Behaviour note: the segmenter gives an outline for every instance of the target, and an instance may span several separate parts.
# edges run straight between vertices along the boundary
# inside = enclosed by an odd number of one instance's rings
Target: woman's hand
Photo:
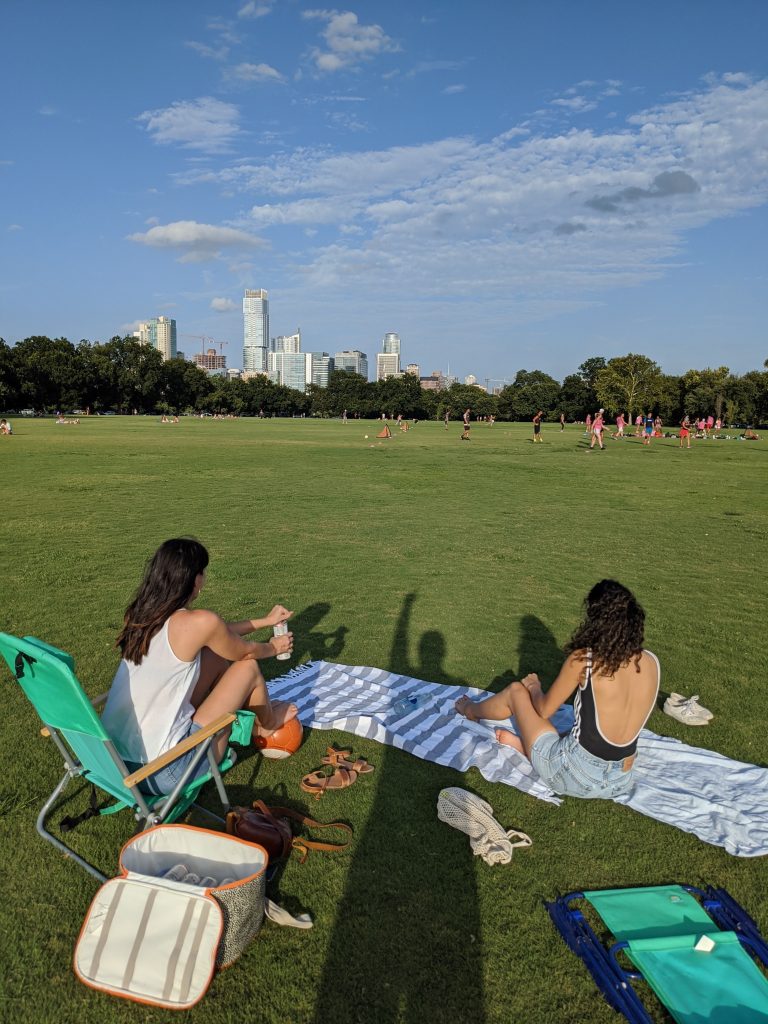
[[[281,605],[275,605],[263,620],[266,626],[274,626],[290,618],[294,613]]]
[[[269,641],[274,650],[275,655],[292,652],[293,644],[293,634],[289,631],[288,633],[272,637],[271,641]]]
[[[523,686],[530,691],[532,688],[541,686],[537,673],[530,673],[520,681]]]

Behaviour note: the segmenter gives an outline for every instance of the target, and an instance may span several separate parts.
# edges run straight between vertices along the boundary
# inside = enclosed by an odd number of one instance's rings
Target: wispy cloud
[[[23,230],[22,225],[16,223],[12,223],[7,226],[7,231],[14,232]]]
[[[265,16],[271,13],[273,6],[273,0],[249,0],[249,2],[245,3],[237,12],[239,18],[244,19],[257,19]]]
[[[229,54],[229,47],[223,44],[215,47],[195,41],[186,41],[184,45],[198,53],[200,56],[217,61],[222,61],[226,60]]]
[[[510,320],[578,307],[605,290],[633,285],[660,275],[681,257],[687,231],[768,201],[768,81],[718,79],[672,101],[638,112],[612,130],[532,131],[531,125],[515,126],[489,140],[465,137],[379,150],[295,149],[261,161],[248,160],[229,168],[188,171],[176,181],[210,185],[259,197],[234,225],[243,231],[279,233],[289,225],[323,229],[293,261],[305,291],[348,286],[351,281],[360,300],[374,302],[382,279],[405,293],[438,299],[458,294],[506,308]]]
[[[230,299],[225,297],[216,297],[211,300],[210,307],[214,311],[223,313],[230,312],[240,309],[237,303]]]
[[[38,113],[42,116],[49,117],[56,116],[59,112],[57,108],[49,105],[46,105],[38,109]]]
[[[466,90],[466,84],[454,84],[446,87],[442,90],[443,94],[448,95],[452,95],[461,93]]]
[[[224,251],[248,250],[263,247],[265,244],[263,240],[245,231],[232,228],[189,221],[178,221],[162,225],[158,225],[143,233],[135,233],[127,236],[129,240],[154,248],[178,250],[181,254],[177,261],[184,263],[209,261],[221,257]]]
[[[227,77],[242,82],[248,82],[271,81],[282,82],[285,80],[283,75],[273,67],[265,63],[256,64],[244,62],[227,69]]]
[[[363,62],[370,59],[383,52],[395,52],[399,49],[397,45],[378,24],[361,25],[355,13],[316,9],[303,11],[302,18],[326,21],[322,34],[327,49],[313,48],[312,58],[318,71],[328,73],[334,72],[344,69],[355,69]]]
[[[222,152],[228,150],[233,139],[240,133],[238,108],[232,104],[209,97],[203,97],[192,101],[176,101],[171,106],[141,113],[135,120],[142,124],[155,142],[162,145],[175,144],[185,148],[202,150],[208,152]]]

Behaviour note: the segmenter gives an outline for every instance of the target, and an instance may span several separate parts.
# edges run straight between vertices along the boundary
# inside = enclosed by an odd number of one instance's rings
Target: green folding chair
[[[249,743],[255,715],[246,711],[221,716],[156,759],[133,772],[129,771],[97,714],[96,707],[106,700],[106,693],[90,702],[74,672],[74,661],[71,656],[33,637],[19,638],[0,632],[0,653],[44,724],[41,734],[51,738],[64,758],[65,773],[41,809],[36,824],[38,833],[99,880],[106,881],[105,876],[45,828],[46,819],[69,782],[81,778],[92,784],[91,809],[73,819],[65,819],[63,831],[67,831],[90,816],[112,814],[129,807],[144,829],[178,820],[192,805],[223,824],[223,819],[195,802],[198,792],[212,779],[215,783],[225,814],[230,808],[221,776],[236,762],[234,752],[228,748],[221,762],[217,764],[212,751],[213,740],[221,731],[232,727],[230,741],[244,745]],[[139,789],[140,782],[193,748],[199,749],[172,793],[161,796],[147,795]],[[103,807],[97,807],[96,790],[106,791],[116,802]],[[204,757],[208,758],[208,771],[200,777],[188,782]]]

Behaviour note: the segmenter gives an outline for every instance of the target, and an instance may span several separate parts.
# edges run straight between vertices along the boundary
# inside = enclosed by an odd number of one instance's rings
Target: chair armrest
[[[134,786],[200,744],[229,726],[235,721],[236,716],[230,712],[221,716],[191,736],[187,737],[161,755],[122,779],[128,789]]]

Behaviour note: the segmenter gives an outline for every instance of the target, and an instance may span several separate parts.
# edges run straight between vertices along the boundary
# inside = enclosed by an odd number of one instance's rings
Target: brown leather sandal
[[[336,790],[346,788],[353,784],[359,776],[357,772],[341,766],[336,766],[330,775],[321,770],[310,773],[302,778],[300,786],[303,791],[314,794],[316,800],[320,799],[326,790]]]
[[[375,766],[369,764],[365,758],[359,758],[352,762],[348,760],[351,756],[351,750],[337,750],[332,747],[327,747],[327,755],[321,758],[322,763],[356,772],[358,774],[369,774],[375,770]]]

